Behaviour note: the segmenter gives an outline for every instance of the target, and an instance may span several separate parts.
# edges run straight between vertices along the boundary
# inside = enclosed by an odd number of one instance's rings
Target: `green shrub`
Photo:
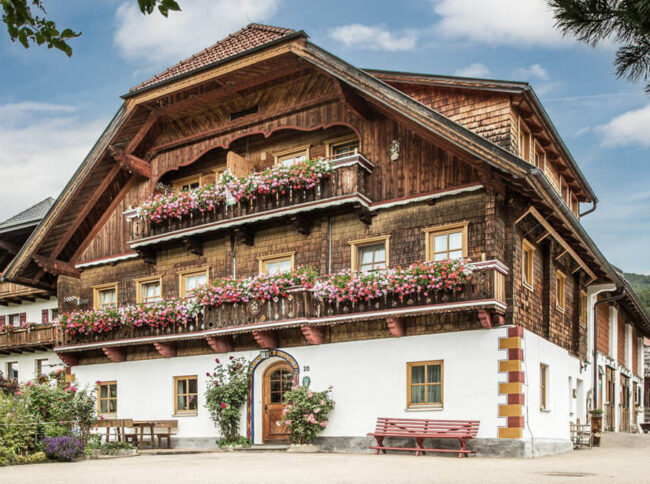
[[[30,413],[27,405],[24,399],[19,395],[16,397],[0,392],[0,454],[11,463],[16,455],[25,455],[37,450],[37,446],[36,429],[34,425],[34,418]]]
[[[13,463],[17,465],[28,464],[35,464],[44,463],[48,461],[47,457],[44,452],[39,451],[30,455],[17,455]]]
[[[283,411],[283,419],[277,422],[278,425],[286,426],[289,431],[291,442],[299,444],[305,444],[313,442],[318,434],[326,428],[328,424],[327,416],[334,407],[335,403],[331,398],[331,385],[327,390],[320,392],[313,392],[307,387],[295,387],[284,395],[284,399],[287,404]]]

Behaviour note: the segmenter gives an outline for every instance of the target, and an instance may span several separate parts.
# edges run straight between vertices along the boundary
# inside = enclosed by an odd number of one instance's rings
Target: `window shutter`
[[[6,322],[6,317],[5,315],[1,315],[0,318],[0,325],[4,325]]]
[[[19,318],[20,316],[20,323],[21,325],[25,324],[27,319],[26,317],[26,313],[20,313]]]
[[[49,323],[49,310],[47,309],[43,309],[42,312],[42,323],[45,324]]]

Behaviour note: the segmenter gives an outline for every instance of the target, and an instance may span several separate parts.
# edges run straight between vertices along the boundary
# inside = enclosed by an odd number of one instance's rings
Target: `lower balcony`
[[[488,328],[505,324],[504,314],[507,308],[505,301],[505,282],[508,269],[497,260],[472,264],[472,279],[461,287],[451,291],[441,290],[411,294],[403,299],[391,293],[370,301],[350,302],[326,302],[315,297],[313,290],[301,287],[289,290],[287,296],[264,300],[255,299],[245,302],[224,304],[218,307],[205,307],[199,315],[187,324],[170,324],[163,328],[143,327],[121,327],[108,332],[89,334],[67,334],[61,327],[58,332],[56,350],[63,359],[67,353],[70,364],[77,364],[74,355],[81,352],[100,349],[113,361],[124,361],[126,351],[120,348],[153,344],[163,356],[176,356],[175,345],[187,341],[203,339],[217,353],[232,351],[232,335],[250,334],[262,348],[278,347],[278,332],[288,329],[299,330],[304,338],[303,344],[326,343],[325,327],[377,320],[385,322],[392,336],[403,336],[410,317],[454,313],[471,313],[478,327]]]
[[[0,354],[7,355],[13,353],[17,353],[41,351],[52,349],[57,339],[57,328],[53,325],[40,325],[29,328],[6,328],[0,330]]]

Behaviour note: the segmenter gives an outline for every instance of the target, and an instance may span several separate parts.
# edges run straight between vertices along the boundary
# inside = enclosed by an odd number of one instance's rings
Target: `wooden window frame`
[[[556,281],[556,309],[562,312],[564,312],[566,308],[566,275],[562,271],[558,269],[555,273]],[[557,283],[561,281],[561,285]],[[557,286],[561,286],[561,289]]]
[[[292,155],[304,152],[307,161],[309,158],[309,152],[312,145],[304,145],[300,146],[278,152],[272,154],[274,161],[274,166],[280,166],[282,161],[284,161],[279,158],[287,158]]]
[[[6,376],[7,379],[18,381],[20,377],[20,368],[19,361],[8,361],[5,366]],[[17,376],[14,380],[11,376],[12,368],[15,364],[16,366]]]
[[[206,278],[206,284],[210,282],[210,266],[200,268],[196,269],[190,269],[178,272],[179,282],[179,297],[183,298],[187,296],[185,286],[185,281],[186,277],[200,274],[205,272]],[[161,287],[161,296],[162,294],[162,285]]]
[[[520,117],[519,122],[519,126],[518,147],[519,157],[532,164],[534,164],[534,160],[531,160],[531,152],[534,144],[534,140],[532,136],[532,133],[525,122]],[[521,144],[522,138],[522,132],[527,134],[528,140],[528,152],[526,156],[522,152],[522,148]]]
[[[115,380],[113,381],[101,381],[97,383],[97,415],[105,417],[116,417],[118,409],[118,396],[117,381]],[[115,412],[101,413],[101,402],[104,400],[109,401],[114,399],[110,397],[110,387],[109,389],[107,398],[101,398],[101,387],[105,385],[115,385]]]
[[[184,375],[180,376],[173,376],[173,387],[174,409],[174,416],[185,416],[198,415],[199,404],[199,400],[198,375]],[[177,382],[180,380],[188,380],[193,379],[196,379],[197,390],[196,394],[192,393],[186,393],[181,395],[196,395],[196,410],[178,410],[178,403]],[[189,390],[189,384],[188,387]]]
[[[172,188],[174,192],[180,192],[180,187],[183,185],[188,185],[194,182],[198,182],[200,188],[203,183],[203,174],[196,174],[176,179],[171,181]]]
[[[548,381],[549,371],[549,365],[544,363],[540,363],[540,383],[539,387],[540,393],[540,411],[549,411],[549,403],[548,399],[549,395],[548,389],[549,389]]]
[[[463,221],[454,223],[430,227],[422,229],[425,234],[425,259],[428,261],[433,261],[435,254],[431,251],[435,248],[432,240],[435,236],[446,235],[460,231],[462,234],[462,258],[468,258],[468,231],[469,221]]]
[[[546,152],[538,141],[534,139],[532,154],[533,157],[532,164],[539,168],[543,170],[545,166],[546,162]],[[541,154],[539,163],[537,165],[536,156],[539,152]]]
[[[115,293],[115,307],[118,307],[119,303],[119,298],[118,283],[114,282],[100,285],[92,286],[93,294],[93,307],[96,311],[103,308],[99,306],[99,293],[110,289],[114,289]]]
[[[136,303],[144,303],[143,296],[142,285],[154,282],[158,282],[160,287],[160,300],[162,300],[162,276],[158,275],[156,276],[152,276],[135,279],[136,285]]]
[[[532,291],[534,288],[534,257],[536,249],[534,245],[526,239],[522,239],[522,255],[521,259],[522,271],[522,285],[528,289]],[[527,253],[528,255],[528,264],[526,267],[524,255]]]
[[[279,253],[262,256],[257,256],[258,262],[258,274],[266,274],[266,267],[269,262],[274,262],[289,259],[291,264],[291,270],[295,270],[295,251],[291,251],[289,252]]]
[[[378,244],[383,241],[385,248],[385,264],[386,268],[390,268],[390,242],[391,234],[387,235],[384,235],[348,241],[348,243],[351,247],[351,269],[353,272],[357,272],[359,267],[358,260],[358,251],[361,247]]]
[[[37,358],[34,360],[34,364],[35,378],[38,378],[37,379],[43,375],[47,375],[47,373],[42,373],[43,369],[43,365],[41,364],[44,362],[48,362],[49,364],[49,358]]]
[[[355,134],[353,134],[330,139],[325,141],[326,147],[326,157],[330,158],[336,155],[333,154],[333,148],[337,146],[350,143],[356,141],[359,145],[359,146],[354,154],[359,154],[361,145],[359,137]],[[350,156],[349,154],[345,156]]]
[[[444,360],[431,360],[427,361],[407,362],[406,367],[406,394],[407,410],[422,409],[440,409],[444,408]],[[440,365],[440,370],[441,376],[439,385],[440,385],[440,403],[432,403],[428,402],[421,404],[411,402],[411,369],[415,366],[425,366],[425,376],[423,385],[426,387],[427,383],[426,368],[429,365]],[[426,390],[425,392],[425,399],[426,397]]]
[[[20,328],[21,325],[20,320],[20,313],[12,313],[7,315],[6,324],[8,328]],[[18,319],[18,326],[15,325],[12,321],[12,319],[17,317]]]

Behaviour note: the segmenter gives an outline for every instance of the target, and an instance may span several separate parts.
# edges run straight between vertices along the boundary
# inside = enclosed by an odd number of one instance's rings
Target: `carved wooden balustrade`
[[[53,347],[57,338],[57,331],[55,325],[39,325],[31,328],[9,328],[0,330],[0,354],[19,353],[25,351],[32,352],[38,350],[45,350]]]
[[[123,328],[106,333],[89,335],[67,335],[61,330],[58,335],[57,346],[94,345],[100,346],[103,342],[115,342],[145,338],[150,340],[199,338],[215,334],[253,331],[295,326],[343,323],[358,320],[365,320],[412,316],[422,314],[471,310],[488,313],[490,319],[495,314],[501,317],[505,311],[505,276],[507,269],[495,260],[476,264],[471,280],[459,290],[449,291],[433,291],[426,295],[417,293],[401,299],[393,294],[366,302],[326,302],[318,300],[309,289],[300,288],[292,289],[287,297],[280,297],[265,301],[255,300],[239,303],[228,303],[216,308],[208,307],[193,321],[187,325],[171,325],[165,328]],[[484,327],[492,326],[492,318],[489,324],[485,323]]]
[[[368,179],[374,167],[366,158],[359,154],[334,159],[334,172],[322,178],[314,188],[306,190],[302,189],[296,190],[289,189],[283,194],[260,195],[254,200],[243,201],[230,206],[223,204],[210,211],[189,213],[180,219],[168,219],[159,223],[155,223],[135,216],[134,209],[124,213],[131,222],[131,243],[138,243],[144,240],[181,232],[193,235],[192,229],[209,230],[217,230],[227,224],[230,228],[239,221],[243,224],[259,222],[260,216],[266,213],[275,217],[295,215],[320,208],[359,204],[362,199],[367,200]]]

